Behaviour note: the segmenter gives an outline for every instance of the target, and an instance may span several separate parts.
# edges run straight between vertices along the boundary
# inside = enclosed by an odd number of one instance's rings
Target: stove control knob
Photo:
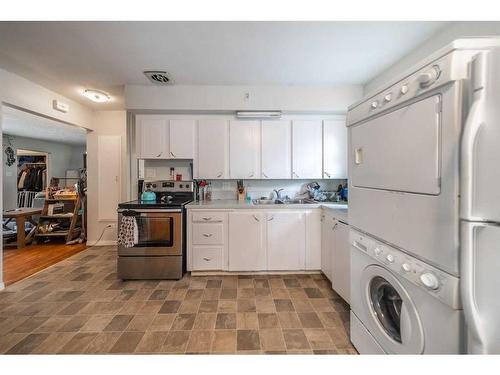
[[[379,105],[378,101],[373,101],[371,104],[371,109],[376,109],[378,106]]]
[[[179,188],[183,188],[183,184],[181,184],[180,183]]]
[[[378,256],[382,253],[382,250],[379,248],[377,246],[374,250],[375,255]]]
[[[420,275],[420,280],[425,287],[432,290],[437,290],[439,287],[439,281],[437,277],[434,274],[430,273],[424,273]]]
[[[411,270],[411,265],[407,263],[403,263],[401,267],[402,267],[403,271],[408,272],[412,271]]]
[[[388,254],[386,257],[386,260],[390,263],[394,263],[394,259],[395,260],[393,255],[392,254]]]
[[[391,101],[392,99],[392,94],[390,93],[386,94],[384,97],[384,101],[387,103]]]
[[[405,84],[405,85],[402,86],[400,90],[400,92],[402,95],[406,95],[404,94],[408,93],[409,89],[409,86]]]

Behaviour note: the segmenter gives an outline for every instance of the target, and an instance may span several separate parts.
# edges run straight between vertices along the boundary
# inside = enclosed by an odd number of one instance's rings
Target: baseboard
[[[117,244],[117,241],[115,240],[101,240],[99,241],[87,241],[87,246],[113,246]]]
[[[192,276],[214,276],[245,275],[294,275],[299,274],[310,275],[321,274],[321,271],[313,270],[298,270],[296,271],[190,271]]]

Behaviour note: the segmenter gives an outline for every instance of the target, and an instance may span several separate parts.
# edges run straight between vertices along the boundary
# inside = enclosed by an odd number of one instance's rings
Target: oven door
[[[138,229],[138,241],[134,247],[127,248],[122,245],[118,245],[118,256],[154,256],[177,255],[182,255],[182,212],[169,210],[134,210]],[[122,211],[119,211],[119,226],[123,216]]]

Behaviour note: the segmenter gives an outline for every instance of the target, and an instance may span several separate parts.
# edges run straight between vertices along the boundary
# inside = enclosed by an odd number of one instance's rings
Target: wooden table
[[[17,208],[19,209],[4,211],[3,214],[3,218],[7,220],[6,224],[12,220],[16,220],[17,228],[17,241],[15,244],[18,249],[25,247],[27,242],[31,241],[32,238],[36,230],[37,223],[33,221],[32,216],[35,215],[39,215],[43,212],[41,208]],[[34,226],[27,236],[25,234],[25,221],[31,222]]]

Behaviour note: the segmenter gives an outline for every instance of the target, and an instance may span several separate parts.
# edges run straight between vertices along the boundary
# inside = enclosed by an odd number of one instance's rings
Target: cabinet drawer
[[[206,223],[215,222],[223,222],[225,219],[227,214],[224,212],[215,212],[206,211],[202,212],[193,212],[192,217],[192,222],[208,222]]]
[[[196,223],[192,225],[192,243],[195,245],[205,245],[220,244],[224,244],[224,224],[220,223],[213,223],[215,224],[207,223]]]
[[[223,260],[223,247],[201,247],[193,246],[192,249],[193,254],[192,263],[192,267],[194,271],[205,270],[222,270]]]

